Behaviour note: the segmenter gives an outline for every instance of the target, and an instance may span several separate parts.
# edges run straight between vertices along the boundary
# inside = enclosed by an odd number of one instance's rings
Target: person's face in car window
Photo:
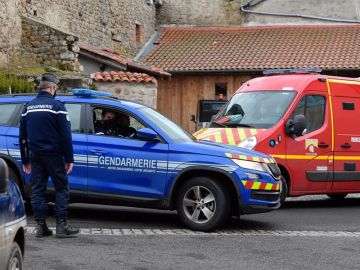
[[[104,121],[111,120],[115,118],[115,113],[114,113],[110,111],[105,111],[102,115],[102,120]]]

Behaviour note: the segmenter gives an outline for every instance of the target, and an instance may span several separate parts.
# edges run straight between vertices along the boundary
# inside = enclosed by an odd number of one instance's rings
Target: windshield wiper
[[[221,127],[226,127],[226,125],[218,123],[214,121],[211,121],[210,124],[215,124]]]
[[[228,126],[233,126],[240,127],[253,128],[253,126],[247,124],[235,123],[229,123],[225,125]]]

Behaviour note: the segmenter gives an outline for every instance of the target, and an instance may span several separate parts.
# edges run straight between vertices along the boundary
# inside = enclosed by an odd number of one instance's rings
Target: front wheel
[[[332,199],[338,200],[341,199],[343,199],[349,194],[345,193],[335,193],[333,194],[327,194],[328,197]]]
[[[198,231],[212,231],[223,225],[228,219],[230,215],[230,202],[225,187],[209,178],[205,177],[193,177],[180,188],[176,202],[178,214],[183,223],[190,229]]]
[[[7,270],[21,270],[23,265],[22,254],[21,250],[19,246],[15,241],[12,245],[9,259],[7,265]]]

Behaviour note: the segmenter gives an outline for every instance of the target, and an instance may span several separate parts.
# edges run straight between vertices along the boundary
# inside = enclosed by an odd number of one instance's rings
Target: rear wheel
[[[203,231],[211,231],[216,229],[223,225],[228,219],[230,215],[230,204],[229,197],[224,186],[207,177],[194,177],[181,186],[178,195],[176,205],[177,203],[177,210],[180,218],[185,225],[192,230]]]
[[[20,185],[20,181],[17,175],[14,170],[10,167],[9,168],[9,179],[15,183],[19,188],[22,194],[24,202],[24,205],[27,213],[31,213],[32,209],[30,204],[30,200],[28,200],[26,201],[25,193],[24,195],[22,187]]]
[[[12,245],[10,254],[6,269],[9,270],[21,270],[22,268],[23,261],[22,258],[22,254],[21,250],[19,246],[15,241]]]
[[[327,194],[328,197],[332,199],[337,199],[335,200],[343,199],[349,194],[345,193],[335,193],[333,194]]]
[[[23,198],[25,194],[23,194],[22,186],[20,186],[20,180],[18,176],[14,170],[9,166],[9,179],[15,183],[19,188],[19,190],[21,191]]]

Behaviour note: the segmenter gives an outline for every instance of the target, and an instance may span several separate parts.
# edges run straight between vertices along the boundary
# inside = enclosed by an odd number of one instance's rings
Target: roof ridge
[[[320,24],[318,25],[267,25],[245,26],[232,26],[220,27],[216,26],[212,27],[207,26],[203,27],[167,27],[169,26],[164,27],[160,27],[160,31],[178,30],[181,31],[236,31],[240,30],[263,29],[268,29],[301,28],[305,29],[312,28],[360,28],[360,24],[339,24],[325,25]]]

